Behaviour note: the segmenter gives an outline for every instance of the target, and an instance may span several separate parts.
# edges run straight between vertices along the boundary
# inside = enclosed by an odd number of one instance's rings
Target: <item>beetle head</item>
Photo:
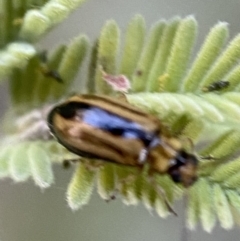
[[[177,183],[181,183],[186,187],[188,187],[192,185],[197,179],[197,172],[198,160],[196,156],[192,154],[190,154],[183,150],[181,150],[178,154],[174,160],[174,164],[168,169],[168,174],[172,177],[173,181]]]

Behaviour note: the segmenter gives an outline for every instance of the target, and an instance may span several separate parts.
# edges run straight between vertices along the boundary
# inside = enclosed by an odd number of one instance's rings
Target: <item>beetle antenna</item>
[[[202,160],[219,160],[219,158],[215,157],[214,156],[210,154],[211,155],[203,156],[198,157]]]

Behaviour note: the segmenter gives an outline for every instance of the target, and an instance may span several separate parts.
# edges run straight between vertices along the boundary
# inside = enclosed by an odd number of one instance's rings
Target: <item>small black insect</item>
[[[229,81],[225,80],[220,80],[215,82],[214,82],[208,86],[204,87],[203,90],[205,92],[219,91],[224,89],[228,87],[229,87],[230,83]]]
[[[39,58],[41,61],[41,73],[46,77],[51,78],[55,80],[59,83],[64,83],[64,82],[57,70],[55,70],[51,69],[48,65],[48,62],[47,51],[43,51],[38,54]]]
[[[43,70],[43,74],[47,77],[53,78],[54,79],[59,83],[64,83],[63,80],[60,75],[56,70],[52,70],[47,69]]]

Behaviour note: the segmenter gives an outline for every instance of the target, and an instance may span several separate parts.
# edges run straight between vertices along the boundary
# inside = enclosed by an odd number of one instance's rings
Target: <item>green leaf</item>
[[[186,218],[186,223],[187,227],[191,230],[195,230],[196,227],[199,220],[200,209],[199,200],[198,195],[199,197],[199,187],[201,187],[200,182],[197,182],[194,186],[190,187],[187,193],[188,195],[188,199],[187,208],[186,213],[187,211]]]
[[[30,58],[34,56],[36,52],[35,48],[31,45],[26,43],[18,42],[14,42],[16,43],[10,43],[4,50],[0,52],[0,79],[6,78],[8,75],[12,74],[13,70],[16,68],[24,68],[27,64]]]
[[[67,200],[69,205],[71,209],[75,210],[78,209],[89,202],[92,192],[93,188],[95,173],[96,172],[89,169],[87,164],[83,163],[80,163],[76,168],[76,170],[69,185],[67,192]]]
[[[197,22],[193,16],[189,16],[181,21],[178,28],[174,41],[166,68],[165,72],[168,74],[169,78],[164,87],[165,90],[169,92],[175,92],[179,91],[182,85],[181,81],[186,73],[190,58],[191,53],[194,45],[197,32]]]
[[[40,38],[51,26],[51,22],[50,19],[39,11],[37,10],[29,10],[25,16],[24,21],[25,22],[23,22],[20,34],[21,38],[28,41],[33,42]]]
[[[226,92],[228,93],[224,93],[222,96],[226,99],[230,101],[236,103],[234,104],[240,105],[240,96],[238,92]]]
[[[176,32],[178,28],[180,21],[180,17],[176,17],[167,23],[162,35],[160,39],[159,38],[159,43],[156,49],[155,48],[156,53],[152,54],[152,56],[155,56],[154,59],[153,63],[149,71],[149,73],[147,81],[147,90],[151,92],[158,92],[160,87],[159,78],[162,74],[163,75],[166,69],[167,64],[169,60],[170,54],[175,37]]]
[[[221,110],[222,113],[226,115],[226,117],[230,118],[234,120],[239,120],[240,116],[240,108],[237,104],[233,103],[232,102],[227,100],[228,99],[223,99],[223,97],[218,95],[215,95],[210,93],[208,94],[203,95],[203,98],[211,104],[213,105],[220,110]]]
[[[28,10],[23,19],[23,22],[20,31],[20,38],[28,42],[35,42],[41,38],[45,34],[53,27],[57,24],[61,22],[76,8],[82,4],[86,0],[56,0],[52,1],[49,1],[38,10]]]
[[[28,152],[28,156],[30,164],[32,176],[35,182],[39,187],[43,188],[47,188],[53,183],[54,179],[52,170],[50,157],[49,157],[47,153],[41,146],[36,143],[32,143],[29,148]]]
[[[133,167],[116,166],[116,187],[120,194],[121,194],[123,202],[127,205],[135,205],[137,204],[139,199],[138,194],[140,194],[136,192],[136,185],[135,187],[136,182],[141,176],[139,170]],[[141,192],[140,196],[142,193],[142,189],[138,191]]]
[[[166,24],[165,21],[158,21],[150,30],[149,36],[145,45],[144,46],[143,50],[136,68],[132,81],[132,89],[136,92],[140,92],[144,90],[147,84],[149,85],[149,80],[146,79],[149,75],[151,69],[150,69],[153,63],[155,55],[156,56],[158,56],[156,49],[157,49],[160,41],[162,37],[164,30]]]
[[[97,66],[98,58],[97,60],[98,52],[98,41],[96,41],[93,45],[91,52],[91,54],[89,63],[88,72],[88,76],[86,86],[87,92],[91,94],[95,93],[96,90],[95,73]]]
[[[232,229],[234,225],[233,219],[228,201],[226,196],[220,185],[216,184],[213,187],[213,193],[215,210],[221,225],[224,229]]]
[[[71,85],[73,81],[76,76],[81,65],[87,52],[88,47],[89,43],[88,38],[84,35],[79,35],[81,36],[74,38],[66,49],[63,54],[62,59],[59,65],[58,71],[60,75],[63,80],[63,84],[59,83],[56,83],[55,88],[52,87],[51,92],[52,90],[51,95],[54,96],[54,99],[58,99],[63,95],[64,95]]]
[[[41,102],[53,101],[54,96],[53,92],[54,93],[56,88],[59,89],[59,84],[60,86],[66,84],[67,84],[63,79],[61,83],[57,80],[50,76],[48,76],[48,73],[52,71],[52,72],[56,73],[60,76],[61,80],[62,78],[59,73],[58,69],[64,54],[67,48],[67,46],[62,44],[56,47],[53,51],[49,53],[49,58],[47,55],[47,59],[45,63],[42,63],[43,67],[43,75],[45,74],[45,78],[40,82],[38,87],[39,91],[39,98]],[[45,73],[44,72],[45,70],[47,72]]]
[[[145,181],[142,186],[142,200],[145,206],[148,210],[152,210],[155,207],[155,203],[157,199],[157,194],[155,188],[151,183],[150,184],[148,180],[145,180]],[[161,198],[160,196],[159,198]]]
[[[74,10],[75,9],[80,5],[86,1],[84,0],[54,0],[55,2],[60,4],[70,9],[70,10]]]
[[[211,145],[202,151],[201,154],[202,156],[206,156],[210,154],[214,157],[217,158],[221,158],[226,157],[231,155],[237,151],[240,144],[240,140],[239,131],[235,130],[229,130],[231,131],[227,131],[221,136]]]
[[[201,86],[207,86],[212,83],[218,80],[224,79],[224,78],[232,69],[239,62],[240,56],[240,34],[233,39],[227,47],[226,49],[221,55],[215,63],[214,65],[208,73],[208,74],[204,79],[201,84]]]
[[[239,172],[235,174],[226,179],[223,184],[228,188],[231,188],[238,189],[240,184],[240,174]]]
[[[118,53],[119,43],[119,39],[120,31],[115,21],[111,20],[110,20],[108,21],[107,21],[101,32],[98,42],[97,67],[95,76],[96,90],[98,93],[103,94],[108,94],[112,91],[108,84],[103,80],[102,75],[102,70],[103,70],[107,73],[111,74],[115,74],[116,72],[116,58]]]
[[[132,182],[130,187],[129,188],[131,193],[132,191],[132,195],[131,199],[133,204],[138,204],[139,201],[142,200],[142,188],[144,184],[145,179],[146,177],[145,178],[145,173],[141,173],[143,174],[136,176],[135,180]]]
[[[30,174],[31,174],[30,167],[29,159],[26,153],[27,153],[28,149],[28,145],[24,143],[23,144],[19,144],[13,149],[11,154],[10,155],[10,164],[9,168],[10,174],[13,179],[14,180],[18,182],[25,181],[29,178]]]
[[[48,17],[51,22],[52,25],[55,25],[63,21],[67,17],[69,13],[69,9],[65,6],[61,4],[57,3],[53,1],[51,1],[46,4],[45,4],[41,10],[41,12],[44,16]]]
[[[38,57],[33,57],[28,63],[24,71],[16,70],[14,72],[11,80],[10,85],[12,96],[11,95],[13,105],[17,108],[17,107],[25,105],[29,105],[30,103],[34,103],[37,98],[36,99],[36,95],[37,87],[36,89],[38,79],[40,78],[40,74],[39,63],[40,61]]]
[[[127,98],[130,103],[138,107],[139,108],[154,114],[160,118],[158,119],[164,120],[169,114],[173,109],[175,113],[175,114],[179,116],[184,115],[182,114],[187,114],[195,119],[196,117],[200,117],[204,115],[205,115],[204,111],[198,103],[198,102],[185,95],[177,94],[164,93],[160,94],[156,93],[138,93],[140,94],[135,94],[127,95]],[[206,116],[207,118],[207,114],[206,112]]]
[[[126,32],[125,43],[123,50],[123,54],[121,62],[120,71],[119,70],[120,73],[125,75],[129,78],[131,78],[134,72],[138,62],[142,49],[144,41],[145,31],[145,22],[144,18],[140,15],[136,15],[130,22],[128,28]]]
[[[99,168],[97,182],[98,192],[101,198],[105,199],[106,200],[110,200],[112,195],[114,195],[116,191],[115,182],[115,166],[112,164],[106,164]]]
[[[199,207],[200,217],[202,224],[204,230],[210,233],[214,227],[216,223],[216,217],[214,211],[214,198],[212,194],[213,191],[211,186],[209,182],[205,179],[200,179],[198,185],[198,191]]]
[[[240,215],[240,194],[238,192],[231,190],[227,190],[227,195],[231,205],[235,208],[236,208],[236,209]]]
[[[223,182],[229,178],[231,178],[233,175],[238,173],[240,169],[240,158],[237,159],[226,164],[223,164],[218,167],[211,175],[211,179],[215,182]]]
[[[197,90],[202,80],[218,57],[226,40],[228,37],[228,27],[227,29],[228,24],[224,22],[220,22],[211,29],[204,42],[200,50],[197,55],[197,57],[192,66],[188,74],[185,78],[184,83],[184,90],[187,92],[193,92]]]
[[[2,9],[3,7],[2,14],[4,13],[5,14],[5,18],[2,18],[1,39],[2,41],[0,42],[6,42],[11,40],[13,36],[12,28],[11,27],[14,16],[14,9],[13,2],[11,1],[3,1],[2,6],[1,5]]]
[[[168,217],[170,213],[167,207],[166,208],[166,204],[162,198],[158,197],[155,201],[155,209],[157,214],[162,218],[164,218]]]

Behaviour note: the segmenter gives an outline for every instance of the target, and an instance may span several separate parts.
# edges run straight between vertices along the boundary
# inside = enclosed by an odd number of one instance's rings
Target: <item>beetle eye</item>
[[[73,106],[69,104],[64,104],[66,105],[63,105],[57,108],[56,111],[58,114],[67,119],[72,118],[75,116],[76,112],[76,108]]]
[[[181,175],[178,169],[174,169],[172,170],[171,170],[168,172],[172,179],[175,183],[180,183],[181,181]]]

